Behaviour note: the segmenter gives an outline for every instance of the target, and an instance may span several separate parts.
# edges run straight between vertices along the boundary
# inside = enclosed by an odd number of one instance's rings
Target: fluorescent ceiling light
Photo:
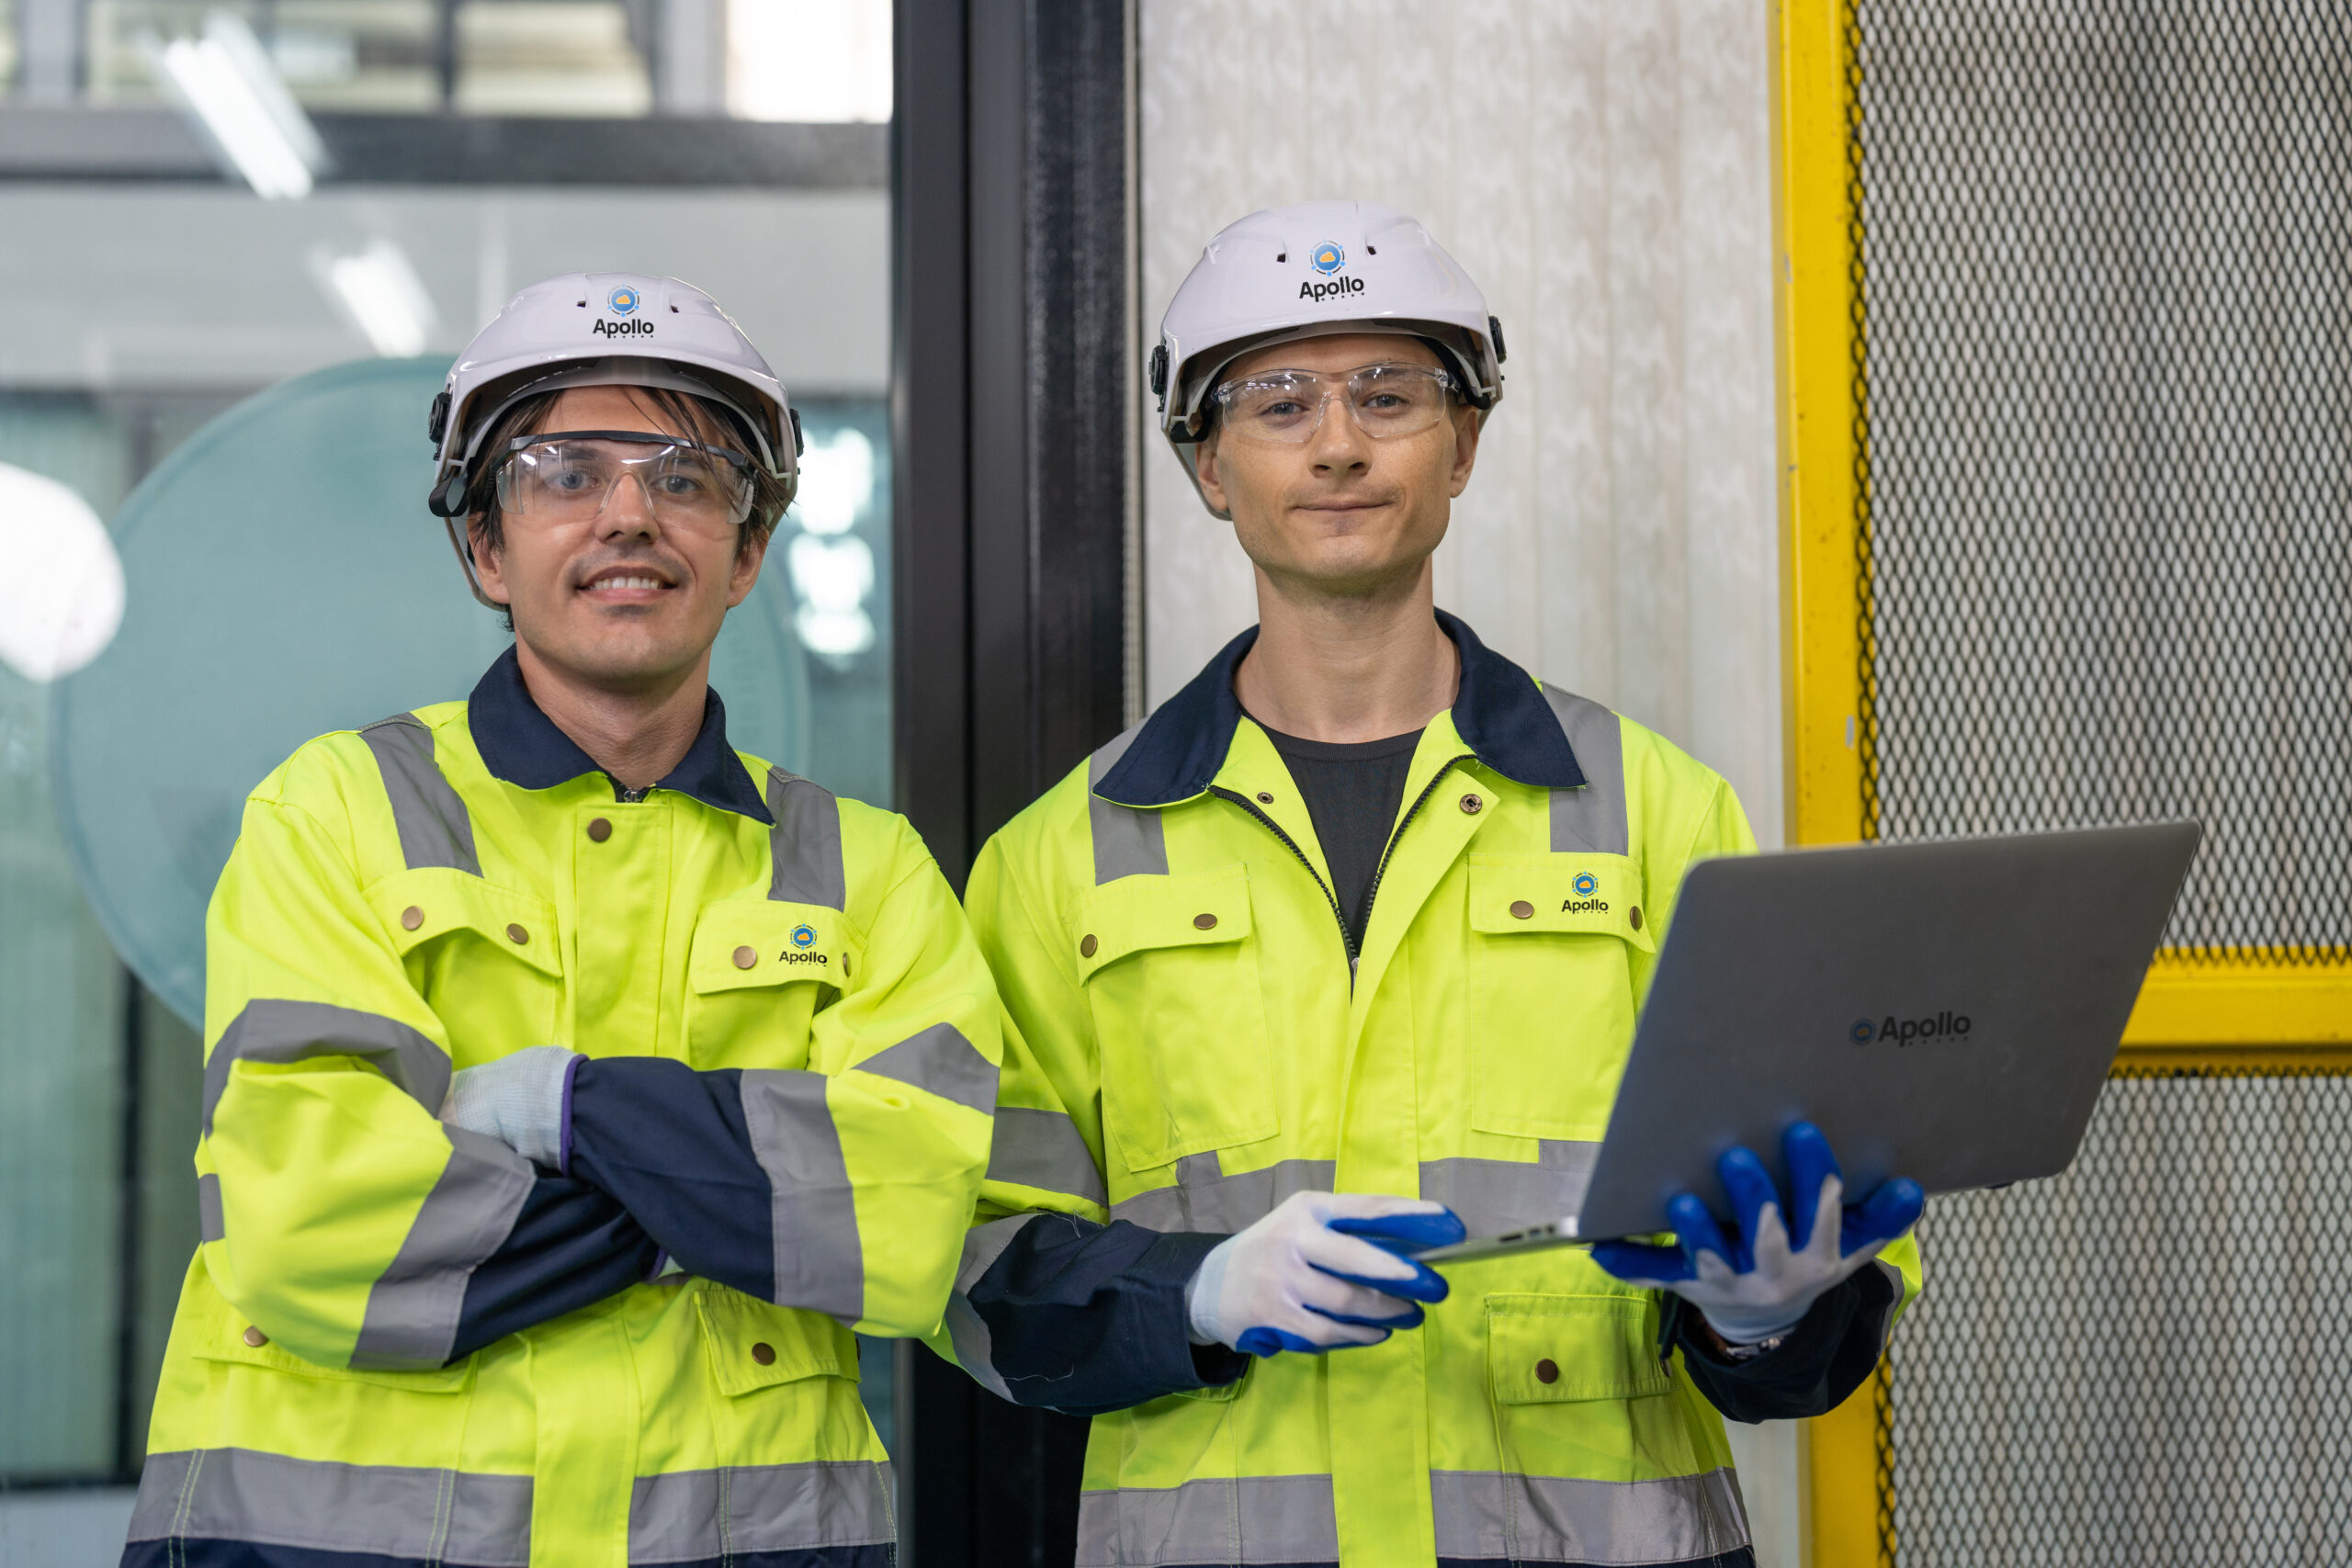
[[[30,682],[46,682],[72,673],[90,662],[113,640],[126,606],[123,566],[102,523],[81,495],[58,480],[9,465],[0,463],[0,549],[11,562],[11,570],[0,574],[0,661]]]
[[[391,241],[379,238],[360,253],[338,256],[322,253],[314,258],[314,268],[327,291],[380,356],[407,358],[423,353],[437,319],[431,296],[404,252]]]
[[[224,164],[266,199],[300,198],[309,194],[316,177],[330,166],[326,151],[312,123],[289,93],[245,21],[230,12],[215,11],[207,16],[201,39],[177,39],[158,48],[150,42],[151,57],[164,85]]]
[[[887,122],[891,118],[893,88],[892,6],[889,0],[729,0],[726,19],[728,96],[732,112],[751,119],[831,122]]]

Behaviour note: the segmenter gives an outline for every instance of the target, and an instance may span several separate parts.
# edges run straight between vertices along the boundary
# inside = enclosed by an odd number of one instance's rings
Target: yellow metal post
[[[1777,0],[1774,34],[1776,333],[1783,539],[1784,749],[1788,840],[1796,843],[1845,842],[1861,837],[1860,527],[1857,383],[1860,328],[1858,226],[1849,164],[1854,107],[1846,0]]]
[[[1774,20],[1776,333],[1781,483],[1786,831],[1791,843],[1844,843],[1862,837],[1864,792],[1860,750],[1864,498],[1860,439],[1860,252],[1852,160],[1856,105],[1849,0],[1777,0]],[[1889,1560],[1880,1519],[1883,1379],[1873,1379],[1836,1411],[1804,1424],[1802,1534],[1810,1568],[1873,1568]]]

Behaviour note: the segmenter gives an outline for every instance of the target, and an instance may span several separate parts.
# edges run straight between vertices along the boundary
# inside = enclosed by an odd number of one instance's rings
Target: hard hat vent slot
[[[1367,242],[1365,246],[1366,255],[1378,255],[1377,246]]]
[[[1286,250],[1277,254],[1275,259],[1278,264],[1283,264],[1287,262],[1287,254]]]

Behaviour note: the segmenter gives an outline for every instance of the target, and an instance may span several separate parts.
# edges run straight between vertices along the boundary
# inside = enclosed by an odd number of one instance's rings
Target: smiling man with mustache
[[[853,1333],[920,1336],[938,1324],[988,1152],[1001,1031],[989,976],[950,890],[908,823],[730,747],[708,663],[727,613],[749,595],[797,479],[797,422],[768,366],[710,298],[672,278],[565,276],[525,289],[460,357],[431,417],[440,466],[432,494],[479,598],[509,615],[515,638],[470,694],[309,742],[254,791],[209,914],[202,1248],[189,1269],[167,1353],[126,1564],[389,1568],[650,1563],[768,1568],[884,1568],[894,1548],[885,1456],[859,1398]]]
[[[1503,333],[1471,279],[1411,218],[1370,204],[1327,201],[1256,213],[1216,234],[1169,307],[1152,371],[1165,435],[1253,565],[1259,620],[1143,724],[1105,746],[990,840],[971,873],[967,903],[1009,1010],[996,1148],[946,1323],[945,1349],[999,1394],[1094,1416],[1080,1515],[1079,1564],[1753,1564],[1721,1420],[1817,1414],[1863,1382],[1918,1273],[1912,1246],[1845,1219],[1826,1145],[1792,1203],[1760,1171],[1738,1240],[1690,1231],[1678,1250],[1551,1251],[1432,1269],[1399,1253],[1574,1213],[1686,865],[1755,845],[1724,781],[1632,720],[1533,678],[1434,606],[1432,561],[1502,391]]]

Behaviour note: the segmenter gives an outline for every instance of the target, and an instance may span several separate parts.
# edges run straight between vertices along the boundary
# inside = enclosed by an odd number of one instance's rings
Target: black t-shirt
[[[1360,948],[1369,916],[1374,881],[1396,822],[1419,731],[1363,743],[1319,742],[1266,729],[1267,734],[1281,753],[1306,806],[1328,863],[1351,952]]]

